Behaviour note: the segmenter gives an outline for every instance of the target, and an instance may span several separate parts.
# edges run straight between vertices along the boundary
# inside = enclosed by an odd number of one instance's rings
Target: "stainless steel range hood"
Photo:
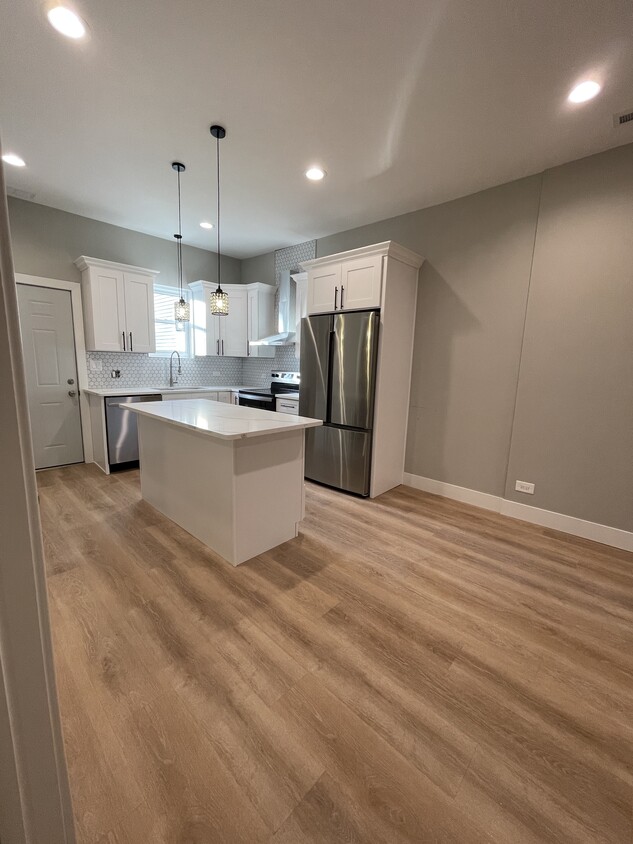
[[[296,298],[295,284],[292,279],[289,271],[281,271],[278,289],[279,310],[278,315],[278,333],[256,340],[248,342],[250,346],[282,346],[294,344],[296,335],[294,318],[291,321],[291,315],[294,315]]]

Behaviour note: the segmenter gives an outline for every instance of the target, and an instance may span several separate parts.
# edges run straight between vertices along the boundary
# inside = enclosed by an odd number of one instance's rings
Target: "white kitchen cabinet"
[[[246,286],[248,290],[248,340],[252,341],[261,339],[274,333],[274,319],[275,287],[261,283],[253,283]],[[256,357],[275,358],[275,346],[248,346],[248,357]]]
[[[295,340],[295,357],[300,358],[301,332],[302,319],[308,315],[308,276],[307,272],[291,274],[296,286],[295,311],[296,333]]]
[[[198,399],[204,399],[218,401],[218,391],[199,391],[185,392],[170,392],[161,394],[164,401],[172,401]]]
[[[229,313],[225,316],[212,315],[210,309],[210,297],[218,285],[203,281],[196,281],[189,285],[193,298],[193,312],[194,352],[196,356],[220,356],[245,357],[247,353],[247,315],[248,305],[245,285],[224,285],[223,290],[229,295]]]
[[[353,310],[377,308],[381,306],[381,295],[383,259],[382,255],[370,255],[341,262],[341,277],[340,310]]]
[[[311,266],[308,270],[308,313],[312,314],[377,308],[381,307],[383,267],[383,256],[379,254],[369,254],[347,259],[343,259],[322,265]]]
[[[131,352],[155,352],[154,297],[153,292],[154,280],[158,272],[103,260],[81,256],[74,262],[82,273],[82,287],[86,349],[90,351]]]
[[[294,415],[299,415],[299,398],[287,398],[283,396],[276,396],[276,412],[284,413]]]
[[[274,303],[275,289],[267,285],[257,283],[246,285],[224,285],[223,289],[227,292],[229,299],[229,312],[227,316],[215,316],[210,313],[210,297],[217,285],[204,281],[196,281],[189,284],[193,298],[193,328],[194,350],[196,356],[216,356],[247,357],[252,356],[254,351],[263,350],[267,353],[260,356],[270,357],[274,356],[274,347],[270,352],[268,347],[249,347],[248,339],[257,339],[271,333],[273,329]]]
[[[308,314],[314,314],[335,311],[338,307],[341,282],[341,267],[340,262],[322,267],[315,267],[308,270]]]
[[[248,291],[241,286],[233,286],[229,293],[229,314],[218,318],[220,322],[220,343],[223,356],[238,357],[248,356],[248,329],[247,324],[248,302]]]
[[[231,400],[230,398],[231,403],[235,405],[239,405],[239,392],[237,391],[232,391],[231,394]]]
[[[372,458],[370,492],[372,498],[403,482],[405,451],[408,419],[419,267],[423,262],[423,258],[393,241],[389,241],[303,262],[300,266],[308,272],[308,314],[328,313],[351,310],[379,309],[378,359],[372,437]]]
[[[217,401],[224,403],[232,403],[232,391],[219,391],[217,395]]]

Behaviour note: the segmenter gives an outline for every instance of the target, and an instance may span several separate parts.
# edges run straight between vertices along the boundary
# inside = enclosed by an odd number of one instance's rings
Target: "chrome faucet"
[[[171,353],[170,360],[169,370],[170,374],[169,381],[169,386],[172,387],[176,384],[178,379],[174,379],[173,374],[173,358],[175,354],[178,358],[178,375],[182,374],[181,365],[181,361],[180,357],[179,352],[175,350]]]

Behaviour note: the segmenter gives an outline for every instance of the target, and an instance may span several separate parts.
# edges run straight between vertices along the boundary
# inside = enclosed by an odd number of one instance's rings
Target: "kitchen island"
[[[320,420],[283,414],[200,399],[126,405],[126,409],[138,415],[139,449],[142,498],[204,543],[234,566],[297,536],[299,522],[304,518],[304,430],[322,424]]]

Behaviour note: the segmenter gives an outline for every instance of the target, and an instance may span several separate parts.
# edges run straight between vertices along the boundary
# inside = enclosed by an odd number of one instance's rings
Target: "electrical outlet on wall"
[[[117,369],[113,369],[112,371],[111,369],[111,378],[120,378],[121,376],[121,370]]]
[[[96,359],[90,359],[89,364],[90,371],[94,372],[98,372],[102,371],[103,365],[103,361]]]
[[[534,494],[535,488],[535,484],[518,480],[515,483],[515,490],[524,493],[530,494]]]

